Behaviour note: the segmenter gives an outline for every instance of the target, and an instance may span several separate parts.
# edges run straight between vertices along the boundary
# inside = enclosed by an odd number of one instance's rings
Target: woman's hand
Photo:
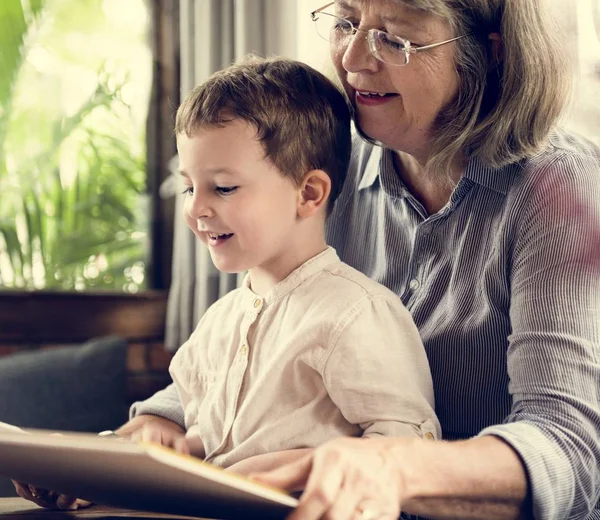
[[[396,520],[400,514],[402,482],[398,468],[389,453],[390,439],[369,439],[340,438],[324,444],[302,459],[271,471],[252,475],[253,478],[266,484],[292,491],[304,489],[299,505],[289,518],[291,520],[345,520],[349,519],[364,520]]]

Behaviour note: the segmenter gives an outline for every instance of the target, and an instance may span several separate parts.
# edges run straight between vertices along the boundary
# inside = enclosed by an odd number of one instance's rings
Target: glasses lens
[[[408,54],[407,50],[410,45],[408,41],[390,34],[383,31],[373,30],[372,33],[372,41],[374,46],[373,53],[382,61],[389,64],[399,66],[406,65],[408,61]]]
[[[353,27],[351,23],[345,20],[326,13],[318,13],[314,15],[314,19],[316,30],[320,37],[329,42],[337,43],[351,37],[353,33]]]

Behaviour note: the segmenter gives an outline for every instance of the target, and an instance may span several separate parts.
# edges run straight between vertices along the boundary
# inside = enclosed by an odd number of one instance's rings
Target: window
[[[115,333],[137,344],[162,342],[171,264],[173,201],[159,199],[159,185],[169,174],[166,164],[176,151],[172,130],[173,114],[179,102],[179,0],[0,0],[0,351],[46,344],[79,342],[97,336]],[[93,230],[88,234],[80,232],[87,227]]]
[[[0,215],[0,288],[16,289],[93,290],[107,289],[134,293],[147,286],[146,268],[149,246],[149,208],[147,182],[146,128],[152,83],[152,50],[149,37],[153,12],[143,0],[3,0],[0,9]]]

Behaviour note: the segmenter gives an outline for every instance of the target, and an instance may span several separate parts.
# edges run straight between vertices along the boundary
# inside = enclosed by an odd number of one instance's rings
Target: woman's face
[[[454,64],[455,42],[411,55],[409,63],[403,67],[384,64],[371,54],[365,32],[358,32],[347,46],[331,44],[332,60],[343,85],[356,111],[356,123],[364,134],[394,149],[403,151],[422,159],[427,157],[435,119],[440,110],[452,102],[458,91],[459,79]],[[361,30],[378,29],[409,40],[413,45],[418,46],[440,42],[454,37],[449,25],[442,19],[434,15],[402,6],[397,0],[338,0],[334,5],[335,14],[350,21]],[[386,95],[374,97],[374,93]]]

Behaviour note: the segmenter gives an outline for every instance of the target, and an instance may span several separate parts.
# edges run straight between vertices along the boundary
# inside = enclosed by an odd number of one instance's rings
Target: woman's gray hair
[[[436,134],[426,169],[434,174],[445,175],[454,158],[465,152],[480,159],[486,165],[497,168],[533,155],[546,145],[549,133],[560,117],[571,92],[572,70],[568,62],[564,39],[548,12],[543,0],[395,0],[404,5],[429,12],[447,19],[456,35],[469,35],[456,42],[456,67],[461,83],[456,101],[441,112],[436,121]],[[502,40],[501,57],[493,55],[490,33],[500,33]]]

